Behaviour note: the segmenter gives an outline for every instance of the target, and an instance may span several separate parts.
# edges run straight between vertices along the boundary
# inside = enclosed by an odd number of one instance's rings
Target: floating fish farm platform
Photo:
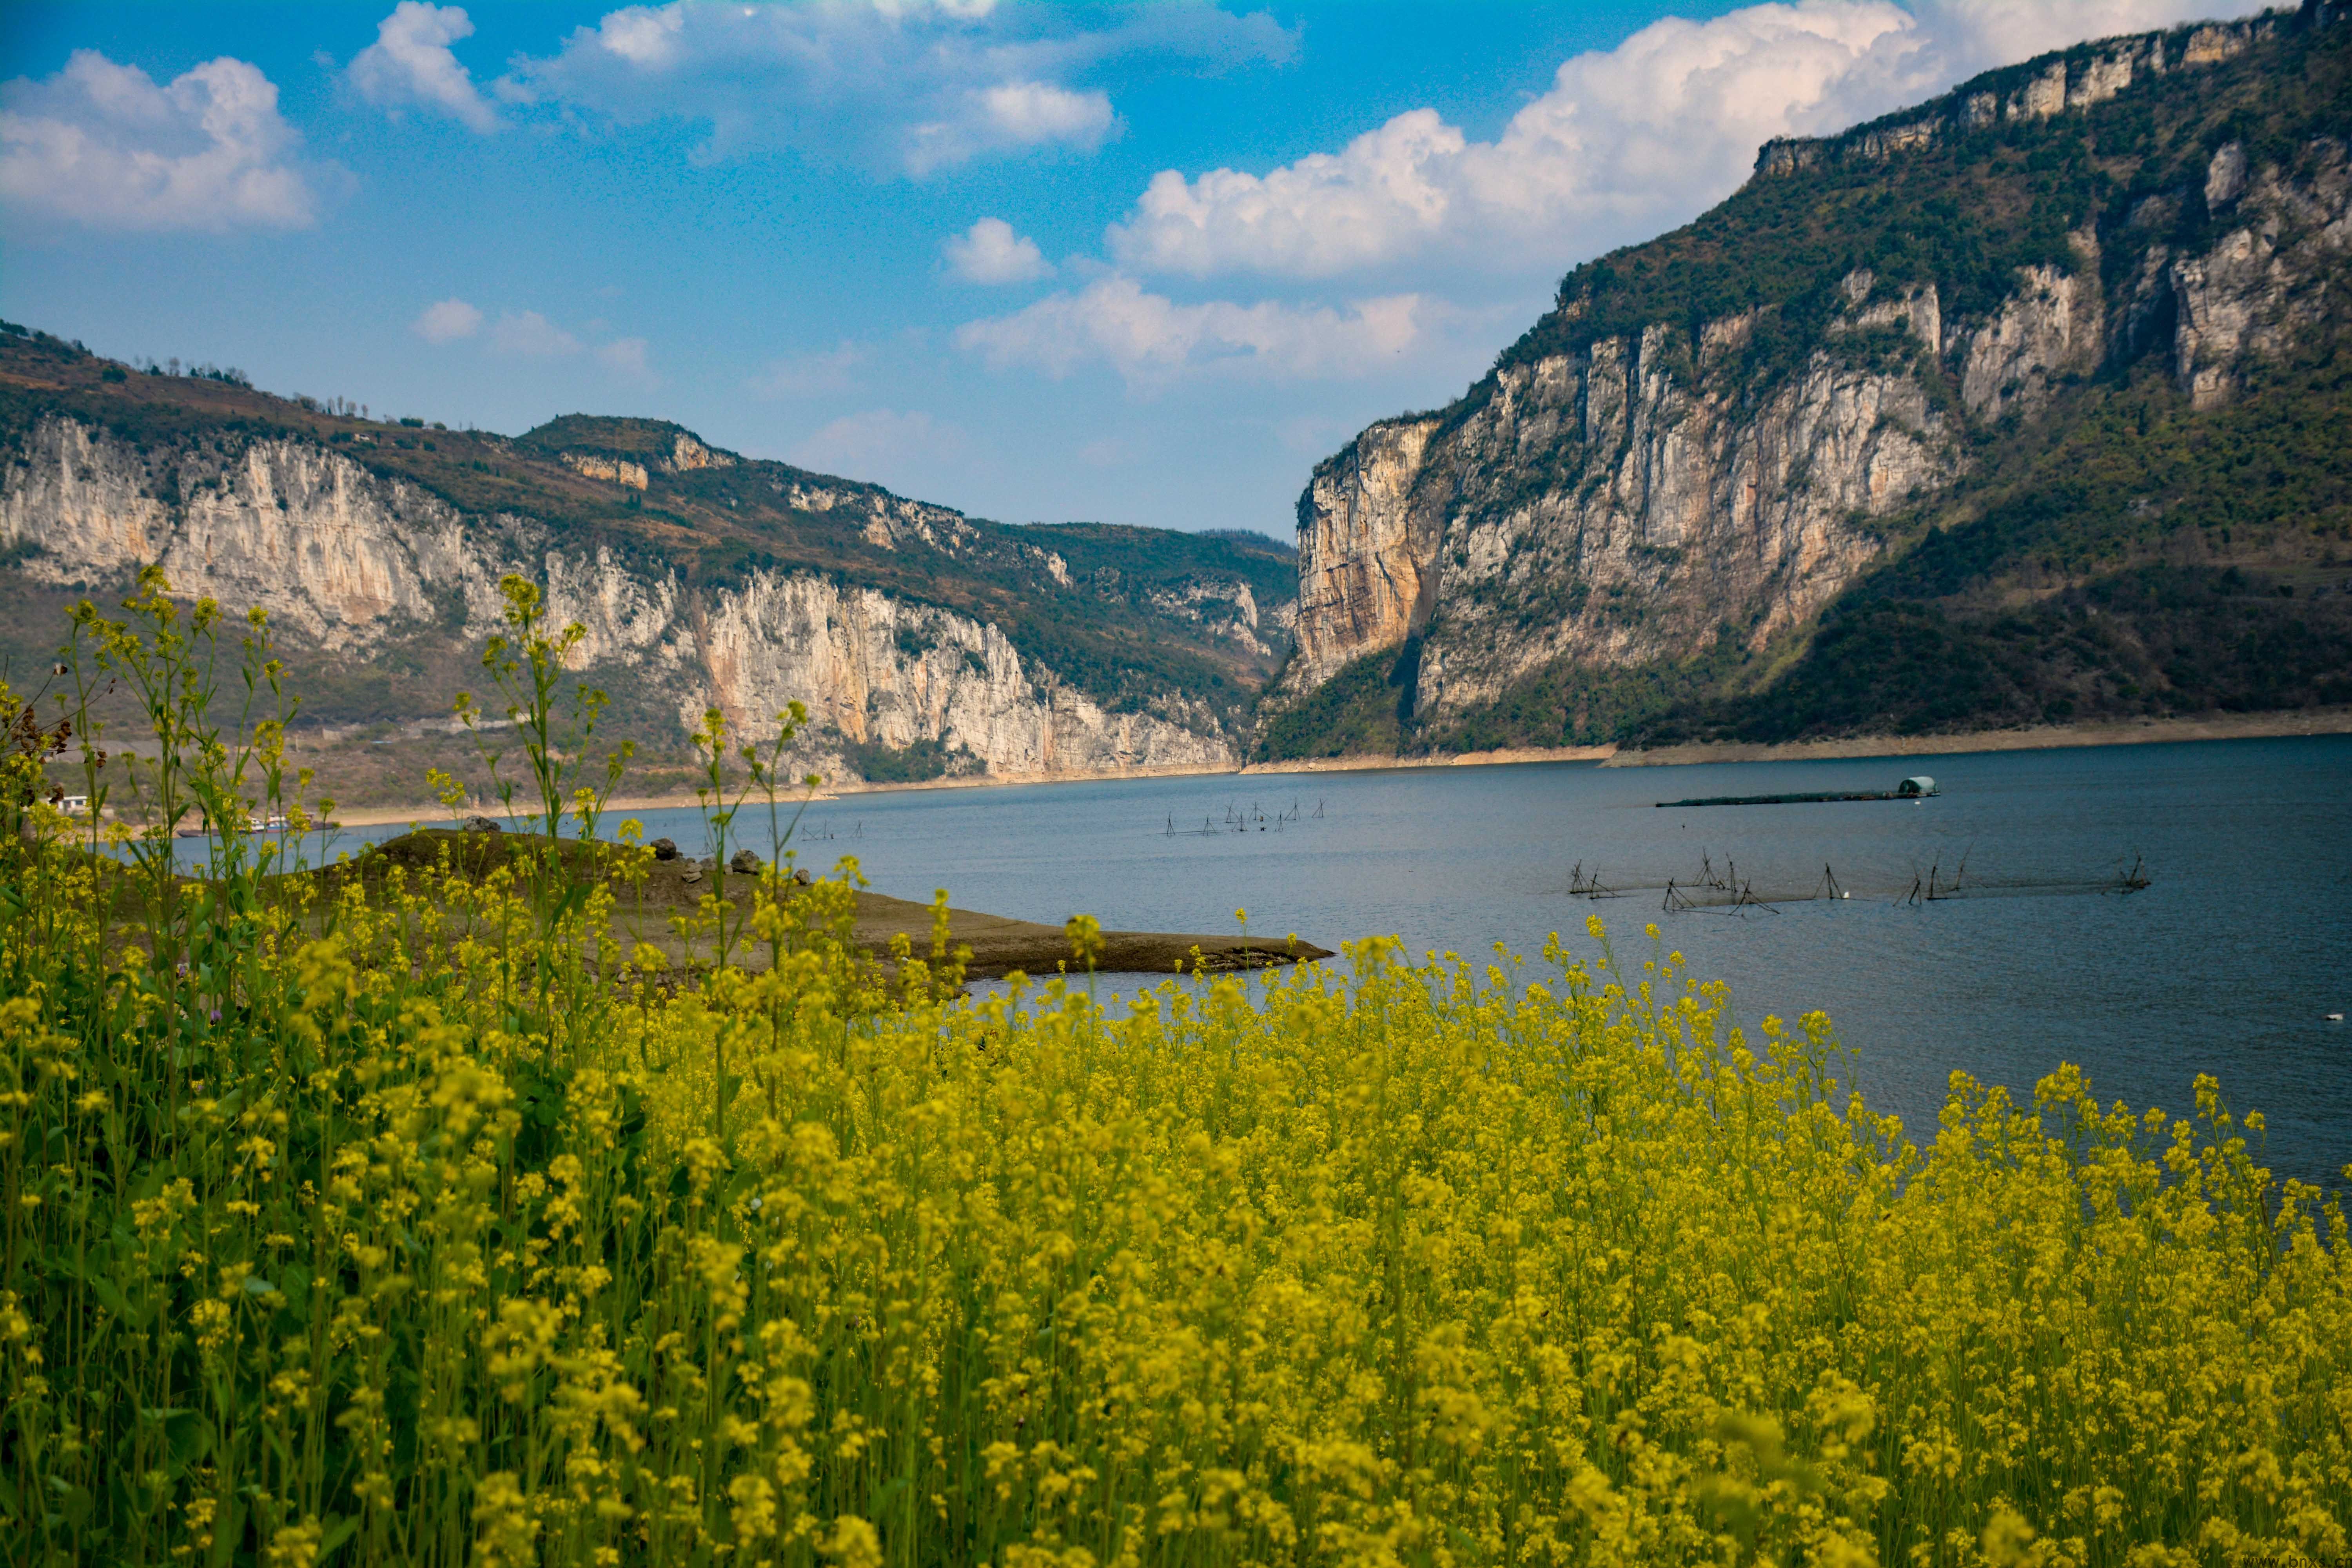
[[[1658,808],[1666,808],[1923,799],[1939,793],[1933,778],[1923,775],[1905,779],[1895,790],[1872,792],[1809,792],[1746,796],[1705,797],[1656,803]]]

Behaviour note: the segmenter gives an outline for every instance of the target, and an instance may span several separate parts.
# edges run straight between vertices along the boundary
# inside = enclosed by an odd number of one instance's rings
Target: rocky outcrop
[[[1724,626],[1756,646],[1844,588],[1877,548],[1867,523],[1959,470],[1957,436],[1911,369],[1864,369],[1826,346],[1756,405],[1741,372],[1748,318],[1707,322],[1694,356],[1664,324],[1595,342],[1582,357],[1556,356],[1500,370],[1485,402],[1451,428],[1427,418],[1376,426],[1318,470],[1300,504],[1301,589],[1297,646],[1283,693],[1307,691],[1349,660],[1423,633],[1415,713],[1436,718],[1491,701],[1519,674],[1560,658],[1627,666],[1675,656],[1711,643]],[[1938,352],[1943,326],[1933,290],[1876,300],[1868,277],[1853,279],[1843,328],[1897,325],[1924,355]],[[2037,316],[2025,326],[1998,319],[1969,332],[1965,351],[1990,363],[2010,337],[2038,344],[2050,335]]]
[[[645,467],[639,463],[599,454],[572,451],[558,454],[562,462],[583,477],[613,482],[642,491],[649,488],[649,476]]]
[[[2283,23],[2277,16],[2267,15],[2237,22],[2210,24],[2158,34],[2115,39],[2055,58],[2000,71],[1949,96],[1926,111],[1906,111],[1828,137],[1783,137],[1766,142],[1759,151],[1755,170],[1759,176],[1781,176],[1846,161],[1885,162],[1942,137],[2007,122],[2040,121],[2087,110],[2114,99],[2139,81],[2174,70],[2216,65],[2275,35]],[[2307,5],[2316,21],[2327,6]]]
[[[330,448],[297,439],[256,438],[230,447],[138,448],[74,419],[51,416],[36,423],[0,478],[0,547],[16,556],[12,569],[49,586],[96,590],[126,581],[142,563],[160,563],[178,593],[268,610],[278,626],[327,653],[362,659],[425,641],[478,646],[501,624],[500,576],[517,572],[546,584],[551,618],[586,628],[576,662],[592,679],[694,724],[716,702],[744,734],[760,734],[792,700],[805,703],[815,721],[806,761],[839,774],[843,742],[899,749],[936,742],[964,769],[1013,774],[1093,774],[1138,768],[1237,766],[1237,752],[1212,713],[1171,699],[1154,711],[1111,713],[1017,651],[992,625],[803,574],[755,570],[722,586],[692,588],[673,571],[627,563],[608,550],[570,547],[528,517],[467,515],[435,495],[376,474]],[[867,502],[869,527],[952,543],[972,526],[955,513],[846,488],[823,498],[836,507]],[[674,462],[705,467],[681,443]]]
[[[962,515],[949,509],[898,497],[867,487],[778,479],[770,481],[773,491],[794,510],[823,514],[842,511],[864,517],[863,532],[868,542],[891,550],[912,539],[953,556],[963,555],[978,536],[978,530]]]
[[[1994,316],[1968,335],[1957,370],[1961,402],[1970,414],[1990,421],[2015,408],[2030,408],[2048,399],[2052,376],[2096,362],[2101,325],[2086,297],[2095,291],[2095,271],[2068,272],[2039,265],[2020,270],[2017,291],[2007,299]]]
[[[1021,774],[1100,773],[1139,768],[1210,768],[1232,764],[1234,752],[1203,713],[1185,713],[1207,734],[1152,714],[1110,714],[1037,666],[1027,666],[999,630],[945,611],[908,605],[871,590],[845,590],[815,577],[757,574],[740,590],[716,595],[699,631],[702,660],[717,699],[732,712],[766,716],[799,698],[819,725],[860,743],[902,749],[928,740],[985,763],[990,772]]]
[[[2143,279],[2160,279],[2174,313],[2173,355],[2176,378],[2199,409],[2228,402],[2249,359],[2275,357],[2327,314],[2331,285],[2340,297],[2342,260],[2352,254],[2352,165],[2343,141],[2319,137],[2305,147],[2298,176],[2270,164],[2251,173],[2243,145],[2232,141],[2216,151],[2208,165],[2201,195],[2210,215],[2231,225],[2217,243],[2201,251],[2179,256],[2160,246],[2152,249],[2142,269]]]
[[[732,467],[738,461],[732,454],[709,447],[690,433],[680,432],[674,437],[671,454],[662,466],[669,472],[678,473],[709,468]]]
[[[1425,617],[1424,579],[1434,584],[1434,549],[1445,521],[1435,494],[1421,490],[1424,456],[1437,423],[1432,418],[1375,424],[1340,454],[1318,466],[1298,508],[1300,573],[1293,656],[1284,680],[1286,689],[1310,689],[1363,651],[1398,645],[1408,633],[1417,609]]]
[[[1261,609],[1249,585],[1244,582],[1193,580],[1177,588],[1150,591],[1146,601],[1162,615],[1200,625],[1212,635],[1231,639],[1264,657],[1276,657],[1277,640],[1286,635],[1296,609],[1290,601]],[[1049,574],[1066,585],[1070,580],[1066,568],[1055,555],[1047,563]]]

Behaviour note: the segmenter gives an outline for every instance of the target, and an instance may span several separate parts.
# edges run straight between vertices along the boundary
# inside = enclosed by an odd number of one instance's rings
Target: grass
[[[2101,1104],[2074,1068],[2055,1069],[2027,1104],[1959,1077],[1937,1127],[1911,1131],[1861,1102],[1825,1017],[1745,1031],[1669,952],[1618,960],[1599,926],[1540,956],[1408,963],[1385,941],[1248,991],[1226,979],[1168,985],[1111,1008],[1063,979],[962,1000],[943,940],[883,987],[824,917],[850,879],[755,901],[732,938],[771,947],[764,973],[717,965],[681,980],[614,938],[581,943],[608,913],[551,845],[599,775],[557,713],[525,714],[552,742],[518,792],[541,833],[474,851],[458,837],[360,876],[291,876],[281,847],[231,833],[208,879],[169,881],[168,842],[114,832],[153,898],[138,941],[100,913],[98,830],[24,798],[54,728],[20,721],[0,857],[0,1072],[5,1072],[5,1285],[0,1292],[0,1550],[11,1563],[1108,1564],[1561,1563],[2278,1563],[2343,1562],[2352,1524],[2352,1243],[2336,1201],[2270,1177],[2210,1080],[2184,1119]],[[184,752],[184,794],[216,802],[270,775],[271,716],[209,726],[206,629],[150,584],[123,620],[83,620],[102,670],[147,670],[160,743]],[[722,847],[749,795],[714,730],[709,807]],[[512,585],[519,686],[556,647]],[[231,662],[269,692],[266,628]],[[260,792],[299,808],[299,773]]]

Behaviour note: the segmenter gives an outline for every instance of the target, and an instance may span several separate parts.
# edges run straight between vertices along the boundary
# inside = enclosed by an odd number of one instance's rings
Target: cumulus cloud
[[[960,163],[990,150],[1027,148],[1057,142],[1091,150],[1111,135],[1117,123],[1108,96],[1101,91],[1076,92],[1044,82],[1007,82],[970,94],[954,117],[916,126],[908,136],[904,161],[909,173],[920,174],[943,165]]]
[[[1108,364],[1132,383],[1150,383],[1197,372],[1254,372],[1284,379],[1359,375],[1392,364],[1423,340],[1434,307],[1412,293],[1352,301],[1344,310],[1264,301],[1246,305],[1227,301],[1183,303],[1147,290],[1132,277],[1111,273],[1076,292],[1058,292],[1013,314],[966,323],[955,334],[957,347],[981,355],[992,368],[1027,367],[1060,378],[1087,364]]]
[[[423,310],[412,324],[412,330],[429,342],[440,344],[473,336],[479,329],[484,319],[482,310],[464,300],[454,297],[432,304]]]
[[[226,56],[205,62],[161,87],[138,67],[118,64],[94,50],[79,50],[58,74],[38,82],[19,79],[0,87],[0,198],[23,208],[95,227],[127,230],[301,228],[317,220],[319,174],[300,160],[301,138],[278,112],[278,89],[257,67]]]
[[[368,101],[387,108],[419,106],[448,116],[484,133],[500,128],[500,118],[448,46],[476,31],[463,7],[436,5],[426,0],[404,0],[379,25],[379,39],[354,58],[345,74],[351,84]]]
[[[1236,16],[1210,5],[1134,7],[1106,26],[1086,27],[1086,13],[967,3],[923,5],[908,0],[718,5],[678,0],[669,5],[625,6],[572,33],[552,56],[518,60],[498,88],[510,104],[547,106],[593,121],[629,125],[667,119],[708,124],[710,134],[698,155],[709,161],[747,147],[789,147],[919,174],[980,157],[1053,148],[1094,149],[1118,131],[1108,96],[1077,79],[1110,62],[1212,70],[1289,56],[1296,38],[1266,16]]]
[[[2265,8],[2271,0],[1916,0],[1924,65],[1936,91],[1979,71],[2090,39],[2170,27],[2193,21],[2253,14]]]
[[[519,312],[504,310],[491,331],[491,346],[500,353],[537,357],[564,355],[577,353],[583,345],[575,336],[553,325],[539,311],[526,310]]]
[[[967,454],[971,445],[968,433],[951,422],[936,419],[927,412],[879,408],[837,418],[791,450],[791,460],[806,468],[888,483],[892,476],[938,461],[951,461]]]
[[[1107,96],[1099,91],[1076,92],[1045,82],[1007,82],[987,89],[980,94],[982,110],[989,122],[1011,140],[1023,145],[1059,141],[1096,143],[1110,130],[1113,116]]]
[[[1018,235],[1008,222],[999,218],[985,217],[976,221],[969,230],[946,241],[942,250],[952,272],[968,281],[992,286],[1029,281],[1049,275],[1054,269],[1033,239]]]
[[[2085,38],[2166,25],[2218,9],[2257,9],[2249,0],[2093,0],[2056,6],[2041,0],[1922,0],[1911,10],[1885,0],[1803,0],[1750,6],[1702,22],[1670,16],[1638,31],[1614,49],[1578,55],[1559,66],[1549,89],[1520,110],[1493,142],[1476,142],[1429,108],[1402,112],[1334,153],[1317,153],[1261,174],[1224,167],[1192,177],[1173,169],[1159,174],[1108,241],[1126,268],[1202,277],[1243,271],[1324,279],[1439,253],[1510,268],[1531,257],[1539,268],[1649,235],[1726,195],[1748,175],[1758,146],[1776,135],[1826,132],[1927,97],[1977,71]]]
[[[755,395],[771,400],[846,391],[856,383],[855,372],[871,358],[871,351],[864,344],[845,340],[831,350],[786,356],[771,361],[761,373],[746,384]]]

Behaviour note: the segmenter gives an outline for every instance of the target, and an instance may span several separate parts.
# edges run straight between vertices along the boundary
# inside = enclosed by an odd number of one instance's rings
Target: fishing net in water
[[[1775,912],[1776,905],[1853,900],[1909,905],[1968,899],[2124,895],[2147,889],[2152,878],[2138,856],[2103,873],[2067,871],[1988,874],[1971,869],[1965,858],[1954,868],[1938,860],[1892,878],[1883,871],[1844,877],[1827,862],[1811,878],[1781,872],[1756,876],[1742,872],[1734,860],[1717,863],[1704,851],[1698,868],[1677,874],[1649,872],[1610,873],[1596,863],[1589,871],[1581,859],[1570,869],[1567,895],[1593,900],[1656,896],[1663,911]]]

